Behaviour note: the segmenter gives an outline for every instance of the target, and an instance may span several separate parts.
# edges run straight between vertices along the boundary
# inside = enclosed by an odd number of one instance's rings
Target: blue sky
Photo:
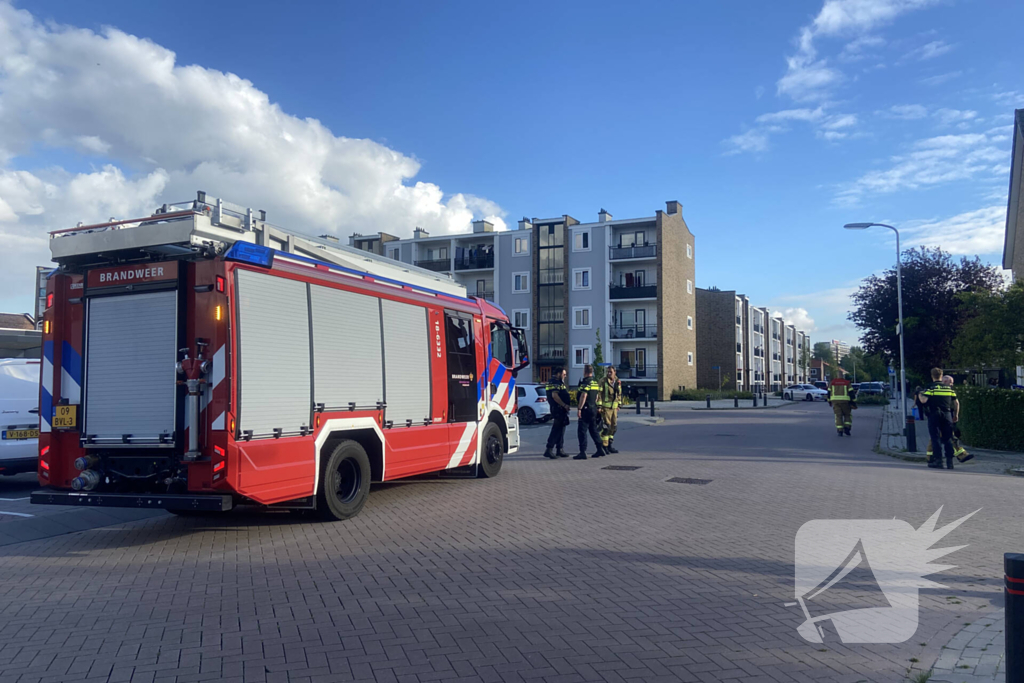
[[[42,230],[189,196],[196,187],[271,209],[284,224],[349,233],[356,229],[410,233],[416,223],[434,231],[458,229],[472,217],[491,216],[513,224],[519,217],[567,214],[588,222],[604,207],[619,218],[650,214],[668,199],[678,199],[697,240],[697,285],[741,290],[755,300],[813,320],[815,340],[857,336],[845,319],[849,293],[862,277],[891,265],[895,250],[887,231],[843,232],[842,223],[875,219],[904,227],[908,244],[934,244],[999,263],[1007,190],[1012,110],[1024,104],[1016,27],[1024,24],[1024,3],[914,0],[841,0],[776,3],[517,3],[365,3],[325,7],[312,3],[74,2],[40,1],[0,12],[15,38],[0,66],[0,116],[17,116],[0,142],[0,181],[0,229],[38,259]],[[39,95],[39,77],[14,72],[25,61],[71,85]],[[30,288],[16,294],[15,279],[3,279],[0,307],[30,309]],[[84,198],[86,189],[123,195],[121,203]]]

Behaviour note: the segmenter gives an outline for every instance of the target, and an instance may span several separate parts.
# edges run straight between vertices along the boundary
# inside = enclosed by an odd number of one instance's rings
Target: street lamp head
[[[851,223],[844,225],[844,229],[854,229],[858,230],[862,229],[866,229],[875,225],[872,223]]]

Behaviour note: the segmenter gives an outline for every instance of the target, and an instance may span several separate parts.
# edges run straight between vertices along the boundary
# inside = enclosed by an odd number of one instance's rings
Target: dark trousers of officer
[[[929,434],[933,449],[932,459],[928,462],[941,464],[943,454],[945,455],[947,466],[951,466],[954,455],[954,447],[952,442],[953,432],[952,414],[944,411],[930,411],[927,418]]]
[[[547,440],[546,447],[549,450],[557,448],[559,452],[563,450],[564,444],[564,436],[565,430],[569,423],[569,418],[567,414],[553,414],[551,429]]]
[[[578,437],[580,453],[585,453],[587,450],[587,435],[589,432],[590,437],[594,442],[598,453],[602,453],[601,438],[597,423],[597,411],[590,408],[584,408],[578,421],[577,433]]]

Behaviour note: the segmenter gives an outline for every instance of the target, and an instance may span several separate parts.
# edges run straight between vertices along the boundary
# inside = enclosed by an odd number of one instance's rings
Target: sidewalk
[[[915,421],[917,448],[917,452],[911,453],[907,451],[903,430],[904,424],[898,401],[894,400],[884,409],[878,445],[878,451],[886,455],[914,462],[926,462],[926,452],[929,441],[926,420]],[[1024,477],[1024,453],[1009,452],[975,448],[965,444],[966,449],[976,457],[963,464],[954,461],[955,468],[970,472],[1001,474],[1012,474]]]
[[[1000,609],[987,615],[965,627],[945,646],[932,668],[930,683],[1003,683],[1005,676],[1004,664],[1005,642],[1004,630],[1005,620],[1004,610]]]

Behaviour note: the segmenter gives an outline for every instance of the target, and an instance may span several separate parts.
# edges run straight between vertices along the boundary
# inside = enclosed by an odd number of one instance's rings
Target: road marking
[[[23,497],[21,498],[0,498],[0,500],[5,501],[18,501],[29,500],[29,497]]]
[[[35,516],[34,515],[26,513],[11,512],[5,511],[0,511],[0,515],[10,515],[14,516],[30,518]]]

